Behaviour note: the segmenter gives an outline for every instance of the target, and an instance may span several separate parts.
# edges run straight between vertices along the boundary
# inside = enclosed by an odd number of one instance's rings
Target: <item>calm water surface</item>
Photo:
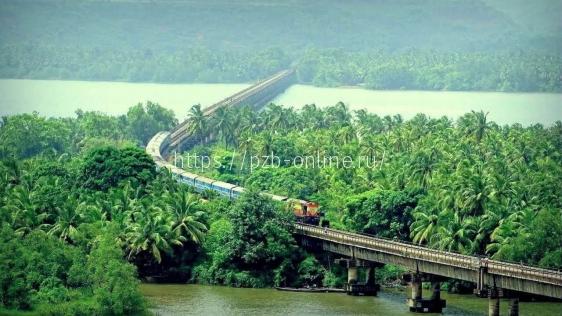
[[[142,284],[141,289],[151,305],[151,310],[157,315],[239,315],[243,316],[266,315],[318,315],[322,316],[339,315],[412,316],[405,305],[406,293],[394,289],[381,291],[378,297],[357,297],[339,293],[305,293],[283,292],[271,289],[244,289],[213,286],[189,285]],[[447,307],[442,315],[487,315],[488,304],[487,299],[480,299],[470,295],[449,295],[443,292],[442,297],[447,300]],[[543,303],[520,302],[520,309],[521,315],[541,316],[556,315],[562,315],[562,303]],[[502,316],[507,312],[507,301],[502,300],[501,305]]]
[[[562,120],[562,94],[542,93],[449,92],[441,91],[378,91],[353,88],[320,88],[303,85],[294,85],[276,98],[274,102],[298,108],[307,103],[315,103],[320,106],[332,105],[340,101],[347,103],[352,110],[364,108],[380,115],[393,115],[399,113],[406,119],[422,112],[434,117],[447,116],[455,118],[471,110],[482,110],[490,112],[489,118],[501,124],[518,122],[523,124],[542,123],[548,125],[557,120]],[[112,114],[124,114],[131,105],[148,100],[156,102],[174,111],[180,120],[185,118],[189,107],[198,103],[207,106],[248,86],[247,84],[167,84],[39,80],[9,80],[0,80],[0,115],[37,111],[46,116],[73,116],[76,109],[96,110]]]
[[[500,124],[521,123],[525,125],[536,123],[549,124],[562,119],[562,94],[550,93],[513,93],[479,92],[422,91],[391,91],[369,90],[357,88],[321,88],[304,85],[293,85],[274,100],[275,103],[293,106],[298,108],[305,104],[314,103],[319,106],[333,105],[339,101],[346,103],[353,111],[364,108],[379,115],[393,115],[398,113],[407,119],[421,112],[433,117],[447,116],[455,118],[472,110],[490,112],[488,118]]]
[[[159,103],[167,108],[172,109],[180,120],[185,118],[190,107],[195,104],[210,105],[249,86],[248,84],[163,84],[141,83],[104,82],[42,80],[0,80],[0,115],[37,111],[42,115],[59,117],[60,116],[66,117],[73,116],[76,109],[99,111],[114,115],[125,114],[129,107],[148,100]]]

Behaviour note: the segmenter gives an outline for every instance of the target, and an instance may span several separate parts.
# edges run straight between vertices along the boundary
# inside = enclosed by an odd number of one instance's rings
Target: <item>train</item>
[[[186,171],[168,162],[162,155],[162,153],[167,153],[171,142],[170,137],[172,133],[166,132],[159,132],[147,144],[146,151],[153,159],[158,169],[165,168],[169,170],[177,181],[189,185],[199,192],[203,192],[207,190],[213,191],[231,200],[238,198],[245,190],[244,187],[216,180],[192,173]],[[329,227],[329,222],[323,219],[324,215],[320,210],[318,204],[314,202],[261,192],[261,194],[270,198],[275,201],[283,203],[293,212],[296,221],[300,223]]]

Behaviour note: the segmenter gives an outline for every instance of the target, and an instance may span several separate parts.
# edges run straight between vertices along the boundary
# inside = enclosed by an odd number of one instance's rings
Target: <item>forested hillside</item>
[[[500,1],[378,1],[200,1],[74,1],[43,0],[15,1],[10,0],[0,3],[0,78],[15,78],[101,80],[156,82],[247,82],[262,78],[278,70],[292,66],[310,74],[300,77],[301,82],[324,86],[361,84],[374,89],[482,90],[501,91],[560,91],[562,35],[555,13],[561,10],[559,5],[543,2],[537,15],[544,18],[529,18],[522,13],[527,6],[522,3],[511,7]],[[312,57],[321,66],[312,66],[308,63]]]

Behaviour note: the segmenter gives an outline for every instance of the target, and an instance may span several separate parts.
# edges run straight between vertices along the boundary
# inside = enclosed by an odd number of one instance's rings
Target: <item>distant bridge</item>
[[[462,280],[476,284],[476,295],[489,297],[489,315],[499,315],[499,297],[511,297],[509,315],[518,315],[518,293],[529,293],[558,299],[562,299],[562,272],[471,256],[436,250],[403,242],[296,223],[295,234],[302,246],[341,255],[346,258],[338,261],[345,263],[348,270],[348,282],[346,286],[350,293],[373,294],[378,287],[373,286],[372,269],[382,264],[394,264],[408,269],[411,273],[406,279],[413,291],[408,301],[409,309],[414,312],[440,312],[445,305],[445,301],[440,299],[440,282],[447,278]],[[209,117],[219,107],[249,105],[256,109],[264,105],[282,91],[292,84],[294,70],[284,70],[205,109],[204,114]],[[180,170],[166,161],[166,156],[171,148],[180,148],[192,141],[188,132],[188,120],[169,132],[161,132],[154,136],[147,146],[147,151],[154,159],[159,166],[168,168],[174,173]],[[432,296],[428,299],[422,299],[422,281],[432,282]],[[357,268],[367,268],[368,281],[363,283],[357,281]],[[211,189],[215,189],[214,183],[221,183],[207,178]]]
[[[274,98],[294,82],[294,70],[290,69],[279,72],[274,75],[255,84],[206,108],[203,111],[204,115],[211,116],[217,108],[226,107],[249,106],[257,110]],[[175,148],[180,148],[189,138],[188,127],[189,121],[187,120],[180,124],[171,132],[170,147]]]

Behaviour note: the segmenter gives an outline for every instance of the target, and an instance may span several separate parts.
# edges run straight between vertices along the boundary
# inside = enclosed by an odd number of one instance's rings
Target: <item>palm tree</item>
[[[347,126],[340,127],[337,131],[337,139],[343,144],[348,144],[352,142],[356,139],[356,136],[354,128],[350,125],[345,125]]]
[[[175,193],[169,194],[164,197],[166,205],[166,210],[172,214],[173,218],[172,228],[178,236],[182,236],[193,241],[197,244],[201,243],[204,237],[204,233],[207,229],[205,225],[197,220],[203,215],[203,212],[197,211],[197,198],[191,195],[186,191],[180,191]]]
[[[205,135],[208,129],[208,119],[204,114],[201,108],[201,104],[197,104],[192,106],[189,112],[188,122],[188,133],[197,137],[202,145],[204,140]]]
[[[272,132],[276,133],[284,131],[288,129],[294,120],[294,114],[291,109],[284,109],[282,106],[271,103],[264,109],[264,118],[267,126]]]
[[[8,192],[3,210],[8,214],[11,226],[15,229],[18,234],[22,235],[40,226],[50,216],[41,207],[43,203],[36,198],[34,192],[30,189],[30,185],[27,181],[14,187]]]
[[[473,218],[468,217],[462,218],[458,212],[448,212],[448,215],[444,214],[442,215],[444,223],[440,225],[437,231],[437,235],[433,241],[432,239],[432,246],[436,247],[441,250],[452,251],[463,253],[469,253],[473,247],[473,239],[476,231]]]
[[[379,116],[368,113],[366,110],[362,109],[355,112],[355,119],[356,123],[359,133],[358,133],[360,137],[365,137],[369,135],[380,133],[383,129],[383,123]]]
[[[238,115],[240,118],[240,134],[248,133],[250,134],[254,134],[260,129],[258,117],[255,111],[254,112],[250,106],[244,106],[238,110]]]
[[[376,159],[381,159],[384,152],[384,149],[374,136],[368,135],[361,139],[360,146],[360,153],[365,156],[371,161],[373,158],[373,164],[378,160]]]
[[[342,102],[338,102],[334,106],[326,108],[326,112],[329,118],[330,124],[336,124],[341,126],[346,125],[351,125],[351,115],[348,106]]]
[[[459,128],[465,132],[465,135],[473,136],[478,144],[485,136],[487,130],[491,128],[491,123],[487,122],[487,118],[488,112],[478,111],[480,112],[471,111],[471,113],[467,114],[460,118],[458,122]]]
[[[56,236],[61,239],[66,241],[68,238],[72,238],[77,232],[77,227],[82,223],[80,209],[85,207],[86,203],[82,202],[81,203],[74,197],[70,196],[64,204],[55,208],[55,217],[54,224],[47,224],[43,225],[47,228],[47,234]]]
[[[254,150],[256,146],[256,142],[255,137],[248,132],[244,132],[246,133],[242,134],[238,144],[241,155],[245,155],[248,157],[252,157]],[[244,159],[244,164],[249,164],[249,159]]]
[[[416,153],[413,159],[411,160],[410,167],[412,178],[416,180],[422,188],[427,189],[432,176],[432,174],[438,163],[440,154],[435,147],[431,147],[428,149],[423,149]]]
[[[410,237],[412,237],[412,242],[420,244],[429,243],[432,239],[436,233],[438,228],[439,214],[436,208],[427,209],[416,211],[412,214],[414,219],[414,220],[410,227]]]
[[[314,130],[327,127],[324,112],[320,109],[314,104],[306,104],[300,111],[299,119],[300,123],[300,130]]]
[[[266,131],[261,133],[260,133],[258,141],[258,154],[262,156],[266,156],[272,154],[273,150],[272,144],[273,142],[273,136],[270,132]]]
[[[487,121],[487,116],[489,112],[484,113],[483,111],[478,112],[472,111],[476,121],[476,125],[473,133],[474,133],[476,139],[479,144],[483,138],[485,134],[486,130],[490,128],[490,124]]]
[[[454,203],[456,208],[465,215],[480,216],[484,213],[486,206],[489,201],[489,197],[488,197],[490,189],[485,176],[484,165],[480,162],[478,162],[473,166],[469,160],[463,160],[458,164],[457,171],[452,175],[453,181]]]
[[[212,125],[213,130],[218,132],[219,135],[223,140],[225,144],[225,148],[228,148],[228,144],[232,137],[232,131],[233,127],[231,119],[231,113],[228,109],[224,107],[220,107],[214,112],[213,117],[213,127]]]
[[[162,263],[162,252],[171,254],[173,245],[182,246],[187,239],[183,236],[177,233],[173,228],[174,223],[171,215],[166,213],[160,208],[156,206],[149,206],[148,208],[137,211],[134,215],[134,221],[130,223],[125,234],[125,240],[128,251],[128,258],[130,258],[144,252],[148,252],[158,263]]]

